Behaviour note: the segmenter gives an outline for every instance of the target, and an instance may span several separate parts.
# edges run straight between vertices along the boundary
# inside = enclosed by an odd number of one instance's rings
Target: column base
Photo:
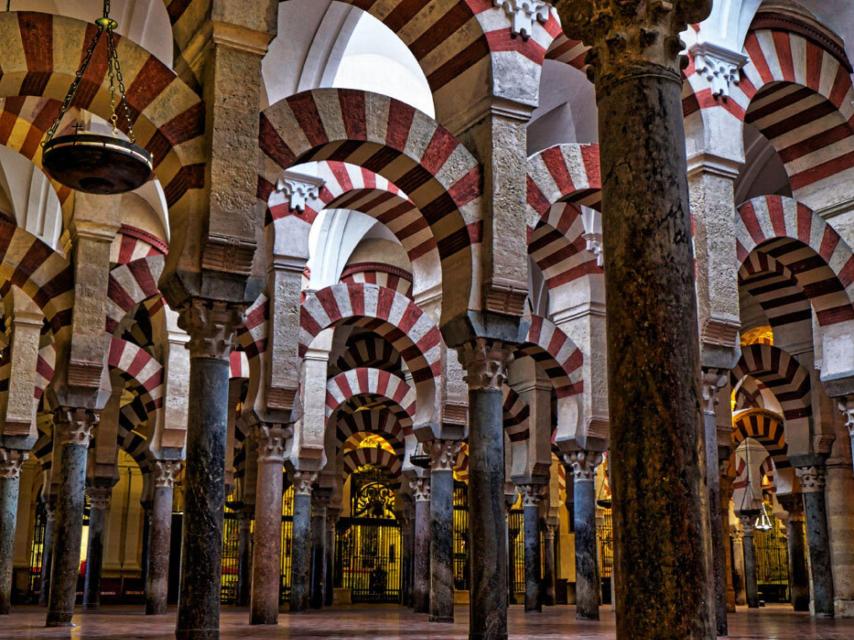
[[[160,606],[150,606],[146,605],[145,615],[163,615],[167,613],[167,609],[166,605]]]
[[[598,611],[594,613],[576,611],[576,620],[593,621],[599,621],[600,617]]]
[[[219,629],[194,629],[190,630],[176,630],[175,634],[176,640],[219,640],[220,637],[220,633]]]
[[[428,619],[429,622],[442,623],[453,623],[454,621],[453,616],[438,616],[430,615]]]
[[[75,626],[72,621],[73,613],[49,613],[45,626],[48,627],[73,627]]]
[[[278,625],[278,615],[263,615],[253,614],[250,618],[250,625]]]
[[[854,600],[836,599],[834,603],[835,617],[840,618],[854,618]]]

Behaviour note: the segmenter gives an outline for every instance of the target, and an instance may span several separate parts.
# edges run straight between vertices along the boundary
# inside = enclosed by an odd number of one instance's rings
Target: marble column
[[[730,534],[733,550],[733,564],[735,600],[736,605],[743,606],[747,604],[745,571],[744,558],[744,537],[743,533],[738,526],[734,525],[730,529]]]
[[[567,477],[573,479],[573,520],[575,536],[576,592],[576,618],[584,620],[598,620],[601,591],[601,586],[598,567],[598,555],[596,529],[596,511],[595,478],[596,468],[602,461],[603,457],[600,452],[590,451],[575,451],[564,456],[564,461],[567,466]]]
[[[469,490],[470,556],[471,562],[469,639],[474,640],[503,640],[507,638],[507,556],[504,494],[504,444],[502,386],[506,379],[508,364],[512,358],[513,346],[498,341],[479,338],[459,348],[459,359],[466,373],[465,378],[469,391]]]
[[[86,494],[89,498],[90,509],[89,518],[87,556],[84,580],[83,605],[85,609],[97,609],[100,605],[100,597],[104,550],[106,539],[106,527],[109,517],[109,512],[112,493],[112,480],[109,486],[94,486],[86,488]]]
[[[146,580],[146,604],[145,611],[147,615],[161,615],[167,612],[168,585],[170,561],[172,514],[174,482],[181,468],[181,462],[169,460],[156,460],[152,469],[154,487],[151,514],[151,523],[149,533],[149,564]]]
[[[512,509],[508,508],[507,514],[506,541],[507,556],[508,600],[508,604],[518,604],[516,593],[516,578],[515,574],[516,566],[516,544],[515,542],[520,531],[518,527],[512,527],[513,522],[511,518]]]
[[[759,597],[757,580],[755,550],[753,538],[755,520],[759,514],[759,510],[748,510],[739,513],[739,518],[741,522],[743,534],[744,574],[746,597],[748,608],[759,608]]]
[[[324,586],[324,606],[331,607],[334,603],[334,584],[335,552],[337,523],[340,512],[340,507],[326,506],[326,544],[325,548],[326,558],[325,566],[326,572],[326,576]]]
[[[314,491],[312,497],[311,536],[312,540],[311,547],[311,572],[310,607],[318,610],[324,606],[324,595],[327,572],[326,567],[326,532],[327,506],[331,497],[331,488],[321,487]]]
[[[557,525],[552,523],[547,523],[544,533],[544,570],[543,581],[542,604],[546,606],[554,606],[556,602],[556,531]]]
[[[827,462],[827,489],[826,493],[827,505],[828,528],[830,536],[830,553],[833,570],[834,614],[836,618],[854,618],[854,503],[851,498],[854,493],[854,475],[845,450],[844,457],[832,456]]]
[[[728,472],[729,468],[729,456],[721,456],[719,463],[720,475],[720,516],[722,532],[722,540],[724,548],[727,612],[733,614],[736,610],[736,595],[733,576],[734,570],[734,562],[731,537],[731,530],[729,522],[729,506],[732,495],[732,486],[734,479]]]
[[[524,484],[519,487],[522,495],[524,538],[525,597],[524,608],[526,612],[531,611],[541,612],[542,608],[541,597],[541,559],[540,536],[540,522],[539,511],[544,489],[542,484]]]
[[[53,544],[55,524],[56,502],[54,495],[50,495],[46,498],[45,511],[45,529],[42,556],[41,560],[42,564],[40,577],[39,602],[39,606],[47,606],[49,597],[51,572],[53,555]]]
[[[792,606],[795,611],[809,611],[810,605],[810,590],[809,577],[806,556],[803,505],[801,497],[795,493],[787,496],[778,496],[778,500],[787,511],[786,522],[790,593]]]
[[[238,606],[250,606],[251,598],[252,563],[252,535],[251,528],[254,517],[254,505],[248,505],[244,504],[238,515],[238,567],[237,600]]]
[[[54,464],[57,464],[57,452],[59,460],[57,495],[50,587],[46,627],[71,626],[76,597],[81,545],[87,453],[90,440],[98,418],[93,412],[83,409],[59,409],[54,420],[55,437]]]
[[[14,550],[21,468],[27,454],[22,451],[0,447],[0,615],[9,615],[11,608],[11,600],[13,573]]]
[[[185,507],[183,520],[180,593],[176,629],[176,640],[206,640],[219,638],[222,539],[225,499],[225,452],[227,428],[230,345],[234,332],[242,317],[242,308],[196,298],[180,312],[179,325],[191,336],[187,345],[190,355],[189,404],[184,482]]]
[[[294,476],[294,500],[292,534],[292,571],[290,601],[290,609],[292,613],[306,611],[310,604],[311,542],[311,509],[312,485],[318,476],[316,472],[295,471]],[[256,549],[261,545],[256,544]]]
[[[410,513],[410,507],[405,507],[396,514],[399,524],[400,522],[402,547],[401,556],[401,604],[406,607],[413,606],[412,593],[413,567],[412,568],[413,558],[414,537],[413,520]]]
[[[453,468],[460,445],[459,441],[445,440],[434,440],[430,445],[431,461],[430,540],[430,622],[450,623],[454,621],[453,539]]]
[[[410,481],[410,486],[415,502],[415,523],[414,556],[413,562],[414,570],[413,605],[415,613],[430,613],[430,558],[431,544],[430,540],[431,500],[431,482],[430,477],[419,477]]]
[[[286,440],[289,434],[283,426],[260,423],[253,427],[251,435],[257,446],[257,481],[255,495],[255,519],[254,542],[252,552],[250,624],[276,624],[278,619],[281,566],[281,544],[283,473]]]
[[[816,459],[809,465],[796,465],[796,473],[800,481],[803,498],[809,556],[809,564],[813,586],[812,601],[812,611],[814,615],[822,617],[832,617],[834,613],[834,603],[833,578],[830,554],[825,493],[826,479],[826,470],[823,460],[819,460],[817,456],[812,456]]]
[[[587,55],[598,104],[608,347],[607,351],[610,446],[616,453],[610,471],[615,532],[616,618],[617,638],[697,640],[714,638],[713,603],[708,596],[710,563],[705,492],[704,446],[701,428],[698,320],[682,106],[681,31],[709,16],[710,0],[677,0],[672,2],[559,0],[555,3],[567,35],[593,47]]]

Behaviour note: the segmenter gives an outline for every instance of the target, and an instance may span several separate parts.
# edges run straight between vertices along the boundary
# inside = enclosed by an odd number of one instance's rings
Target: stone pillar
[[[180,312],[179,325],[191,336],[187,345],[190,354],[189,404],[184,483],[185,506],[184,510],[180,593],[175,637],[179,640],[205,640],[219,637],[222,538],[225,500],[225,453],[228,405],[229,365],[230,346],[235,328],[241,321],[242,307],[196,298]]]
[[[726,589],[727,612],[732,613],[736,612],[736,595],[733,576],[734,570],[734,561],[732,548],[731,531],[729,520],[729,506],[732,494],[732,486],[734,479],[728,472],[729,466],[728,456],[726,460],[721,459],[719,463],[720,473],[720,516],[722,532],[722,540],[724,548]]]
[[[810,601],[810,592],[809,577],[806,559],[803,504],[801,497],[795,493],[787,495],[778,495],[777,499],[787,511],[786,519],[789,581],[792,607],[796,611],[809,611]]]
[[[460,445],[459,441],[447,440],[433,440],[430,449],[431,453],[430,548],[430,622],[450,623],[454,621],[453,541],[453,468]]]
[[[174,482],[181,468],[181,462],[169,460],[156,460],[152,471],[154,485],[149,536],[149,564],[146,580],[146,604],[145,611],[147,615],[161,615],[167,612],[168,585],[171,545],[171,532]]]
[[[278,618],[281,563],[281,531],[283,480],[283,467],[286,441],[288,434],[282,426],[260,423],[253,427],[251,435],[257,446],[257,482],[255,494],[255,521],[254,542],[252,552],[250,624],[276,624]]]
[[[42,556],[42,564],[40,577],[39,606],[47,606],[50,587],[50,582],[53,554],[53,542],[55,526],[55,515],[56,511],[54,494],[46,496],[45,513],[46,518],[43,549]]]
[[[512,346],[498,341],[479,338],[459,348],[459,359],[466,372],[465,379],[469,389],[469,452],[470,460],[469,483],[470,560],[471,566],[469,639],[474,640],[503,640],[507,638],[507,556],[504,493],[504,446],[502,386],[507,376],[507,366],[512,358]]]
[[[756,519],[759,514],[758,510],[750,510],[739,513],[739,518],[741,522],[743,534],[743,542],[744,570],[745,588],[747,604],[749,608],[759,608],[759,597],[756,570],[755,551],[753,539],[754,525]]]
[[[796,472],[801,484],[803,500],[810,560],[809,564],[813,586],[812,603],[812,611],[814,615],[822,617],[832,617],[834,612],[833,578],[829,545],[825,491],[826,481],[826,470],[823,461],[814,456],[813,465],[796,465]]]
[[[309,608],[310,600],[311,545],[311,509],[312,485],[318,476],[315,472],[295,471],[294,476],[294,500],[292,534],[292,573],[290,599],[290,609],[291,613],[304,611]],[[260,546],[256,543],[256,549]]]
[[[59,473],[52,565],[46,627],[71,626],[76,596],[81,544],[87,455],[87,451],[97,419],[93,412],[83,409],[61,409],[56,412],[54,423],[55,434],[54,465],[60,464],[54,471]]]
[[[16,527],[21,467],[27,455],[24,451],[0,447],[0,615],[9,615],[11,608],[11,598],[13,574],[14,546]]]
[[[239,514],[238,527],[238,571],[237,600],[238,606],[250,606],[251,598],[252,554],[252,536],[251,527],[254,516],[254,505],[244,505]]]
[[[113,484],[111,480],[109,486],[94,486],[86,488],[86,494],[89,498],[90,507],[89,518],[87,557],[84,581],[83,604],[84,608],[90,610],[99,608],[100,602],[100,596],[104,549],[106,540],[106,526],[109,519],[109,513]]]
[[[573,519],[575,536],[576,592],[576,618],[584,620],[599,620],[599,611],[601,586],[598,568],[596,525],[595,517],[596,513],[595,478],[596,467],[603,461],[602,454],[594,451],[576,451],[565,455],[564,460],[567,466],[567,477],[573,478]]]
[[[593,47],[588,56],[595,83],[598,106],[608,342],[607,364],[611,448],[616,452],[610,471],[617,548],[615,552],[617,638],[697,640],[714,638],[713,604],[708,595],[710,565],[706,506],[700,406],[700,367],[697,308],[682,107],[682,83],[679,34],[691,23],[702,21],[712,8],[709,0],[644,1],[640,0],[559,0],[555,3],[567,35]],[[661,428],[662,416],[667,416],[667,428]]]
[[[743,533],[738,526],[733,525],[730,529],[730,536],[732,541],[733,551],[733,564],[735,600],[736,605],[743,606],[747,604],[745,571],[744,560],[744,537]]]
[[[516,546],[515,542],[519,532],[518,527],[513,527],[511,517],[512,509],[512,505],[507,508],[506,525],[506,536],[507,562],[508,569],[507,576],[508,604],[518,604],[516,593],[515,577],[516,559]]]
[[[428,613],[430,609],[430,549],[431,481],[429,477],[420,477],[410,481],[410,486],[415,502],[414,570],[413,606],[416,613]]]
[[[831,457],[827,463],[827,508],[831,561],[833,567],[834,607],[834,615],[838,618],[854,618],[854,506],[850,497],[854,494],[854,474],[847,459]]]
[[[326,568],[327,506],[331,497],[331,488],[321,487],[314,491],[312,498],[311,534],[312,541],[311,548],[311,559],[310,604],[311,608],[318,609],[323,607],[325,586],[327,572]]]
[[[326,556],[326,576],[324,586],[324,606],[331,607],[334,602],[334,578],[336,537],[337,523],[340,511],[339,507],[326,506],[326,544],[325,548]]]
[[[539,514],[539,509],[543,493],[543,484],[525,484],[520,486],[523,504],[524,548],[525,588],[525,600],[524,605],[525,611],[541,611],[541,560]]]
[[[556,601],[556,564],[555,560],[556,552],[556,531],[557,525],[552,523],[547,523],[544,535],[544,572],[543,581],[542,604],[548,606],[554,606]]]
[[[410,512],[410,506],[404,506],[397,514],[397,518],[400,523],[401,531],[402,548],[401,553],[401,582],[402,586],[401,593],[401,604],[406,607],[413,607],[413,595],[412,591],[413,569],[412,565],[413,561],[414,534],[413,521]]]

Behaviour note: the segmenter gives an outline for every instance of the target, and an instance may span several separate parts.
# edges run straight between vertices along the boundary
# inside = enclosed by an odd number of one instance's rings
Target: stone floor
[[[399,607],[376,605],[341,607],[292,616],[282,613],[278,627],[251,627],[247,624],[248,612],[240,609],[226,608],[222,616],[222,638],[248,640],[267,638],[298,639],[333,639],[348,640],[356,638],[391,640],[400,638],[463,639],[467,637],[467,607],[457,607],[456,614],[458,622],[454,624],[429,624],[426,615],[417,615]],[[139,609],[124,607],[105,607],[97,613],[80,614],[74,618],[78,626],[72,629],[47,629],[43,628],[44,610],[36,607],[18,607],[11,616],[0,618],[0,640],[17,640],[42,638],[171,640],[174,636],[174,611],[162,616],[145,617]],[[753,612],[742,611],[730,617],[730,638],[748,640],[851,640],[854,636],[854,621],[812,620],[808,615],[796,614],[783,607],[769,607]],[[519,640],[530,638],[553,640],[569,638],[586,640],[615,638],[613,612],[603,610],[603,620],[598,623],[575,621],[573,607],[546,608],[542,614],[525,614],[520,607],[512,607],[510,614],[511,638]]]

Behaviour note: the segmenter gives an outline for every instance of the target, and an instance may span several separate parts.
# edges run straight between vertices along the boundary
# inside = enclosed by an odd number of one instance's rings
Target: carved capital
[[[460,362],[466,372],[464,379],[470,390],[501,390],[507,375],[507,368],[513,357],[513,346],[500,341],[478,338],[474,341],[467,343],[458,348]]]
[[[678,36],[690,23],[699,22],[709,16],[712,0],[558,0],[556,4],[566,36],[580,40],[592,47],[586,59],[597,77],[608,83],[632,77],[655,75],[681,83],[679,54],[685,46]]]
[[[302,471],[295,471],[293,477],[293,482],[295,495],[304,495],[311,496],[312,492],[312,484],[316,481],[318,474],[317,472]]]
[[[410,488],[415,501],[418,502],[428,502],[431,498],[431,486],[429,477],[422,478],[417,478],[410,480]]]
[[[738,543],[742,543],[743,539],[743,533],[737,525],[731,525],[729,529],[730,536],[734,542]]]
[[[730,86],[739,84],[740,76],[740,70],[748,60],[743,54],[726,49],[709,42],[702,42],[693,46],[691,50],[693,56],[696,72],[710,84],[713,96],[717,98],[728,98],[730,94]]]
[[[153,477],[155,488],[172,488],[176,479],[182,468],[182,461],[160,460],[156,460],[153,466]]]
[[[519,485],[519,490],[521,494],[523,507],[538,507],[545,494],[545,485],[532,483]]]
[[[494,0],[494,6],[502,8],[510,19],[512,23],[511,32],[513,36],[520,36],[526,40],[531,37],[535,22],[545,23],[548,19],[551,7],[549,3],[544,0]]]
[[[112,494],[112,487],[94,486],[92,487],[87,487],[85,491],[88,498],[89,498],[90,508],[97,510],[106,510],[109,508]]]
[[[86,409],[59,408],[55,413],[54,424],[56,431],[56,442],[60,445],[75,445],[88,447],[95,427],[98,423],[98,415],[93,411]]]
[[[716,407],[719,402],[719,391],[726,385],[728,372],[722,369],[710,368],[704,368],[702,375],[702,394],[704,403],[703,408],[704,413],[714,415]]]
[[[243,305],[238,305],[217,301],[193,298],[189,304],[180,310],[178,324],[190,337],[187,347],[191,358],[211,358],[227,360],[230,354],[232,341],[236,328],[240,326],[245,309]]]
[[[457,455],[460,449],[461,445],[460,441],[450,440],[433,440],[430,445],[431,465],[431,471],[453,471]]]
[[[848,396],[841,398],[838,402],[838,409],[842,412],[846,427],[851,438],[854,439],[854,396]]]
[[[603,456],[600,452],[580,450],[568,453],[563,455],[564,463],[572,469],[573,478],[575,482],[592,482],[595,477],[596,467],[603,461]]]
[[[290,435],[289,430],[279,424],[272,424],[258,423],[253,427],[251,435],[257,444],[257,450],[258,462],[273,462],[284,463],[285,449],[287,440]]]
[[[276,190],[284,195],[288,202],[290,210],[302,213],[306,210],[307,202],[319,198],[320,190],[324,184],[324,180],[315,176],[311,176],[294,172],[286,172],[283,176],[277,180]]]
[[[753,534],[756,519],[758,515],[758,511],[750,511],[737,513],[741,526],[743,535],[748,536]]]
[[[7,479],[12,480],[20,477],[20,473],[23,463],[27,457],[27,452],[19,450],[0,447],[0,479]]]
[[[826,484],[826,467],[819,465],[796,467],[796,474],[799,479],[803,493],[816,493],[824,491]]]

